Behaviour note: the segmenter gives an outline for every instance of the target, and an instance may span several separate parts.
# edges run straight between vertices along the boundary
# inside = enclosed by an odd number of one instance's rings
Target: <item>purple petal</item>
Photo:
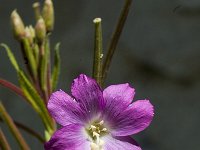
[[[102,138],[105,143],[104,142],[103,149],[106,150],[141,150],[141,148],[137,145],[135,141],[129,137],[124,137],[120,139],[117,139],[113,137],[109,136],[106,136]]]
[[[51,96],[48,102],[48,103],[47,107],[51,115],[56,121],[57,122],[63,126],[65,126],[69,124],[75,123],[79,123],[79,124],[83,123],[83,121],[87,119],[85,112],[80,108],[78,103],[71,97],[63,91],[59,90],[61,91],[54,92]]]
[[[103,92],[103,96],[106,102],[106,106],[104,112],[104,119],[107,120],[112,120],[116,118],[119,114],[129,106],[133,99],[135,93],[133,88],[130,87],[128,83],[124,84],[112,85],[106,88]]]
[[[126,110],[118,110],[122,112],[115,118],[114,119],[112,123],[111,121],[110,127],[112,130],[112,135],[117,136],[125,136],[134,134],[139,132],[143,130],[148,127],[152,120],[153,119],[154,111],[152,104],[148,101],[150,100],[138,100],[130,105]]]
[[[44,145],[45,149],[46,150],[85,150],[90,149],[90,143],[87,139],[87,137],[85,133],[84,129],[82,125],[75,124],[71,124],[71,125],[66,126],[55,132],[49,141]]]
[[[124,84],[112,85],[103,90],[103,96],[106,101],[106,105],[110,106],[110,104],[115,104],[120,105],[121,103],[126,105],[127,106],[132,102],[135,92],[135,90],[134,89],[130,87],[128,83]]]
[[[78,102],[80,102],[80,105],[82,109],[88,112],[88,116],[91,117],[94,115],[98,114],[103,109],[105,104],[104,103],[103,94],[101,89],[97,83],[96,82],[96,81],[90,78],[85,75],[81,74],[78,78],[74,79],[74,81],[71,88],[72,95],[75,97]]]
[[[138,143],[132,138],[129,136],[117,136],[119,137],[115,137],[113,138],[117,139],[121,141],[124,141],[130,143],[139,147]]]

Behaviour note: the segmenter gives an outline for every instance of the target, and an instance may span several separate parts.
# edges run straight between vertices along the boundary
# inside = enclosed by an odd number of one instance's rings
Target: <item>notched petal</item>
[[[81,108],[88,112],[88,114],[91,118],[92,116],[90,115],[94,115],[100,112],[101,112],[104,107],[105,103],[103,98],[103,94],[101,89],[95,80],[90,78],[83,74],[81,74],[78,78],[74,79],[74,82],[72,83],[71,90],[72,94],[80,104]]]
[[[153,118],[154,114],[154,110],[153,106],[150,102],[149,100],[138,100],[130,105],[124,112],[122,109],[122,113],[117,117],[116,118],[112,124],[112,134],[115,136],[125,136],[134,134],[139,132],[143,130],[149,126]]]
[[[49,100],[48,103],[47,107],[51,115],[60,125],[65,126],[72,123],[82,123],[84,122],[82,121],[87,119],[87,117],[84,111],[80,108],[78,103],[70,96],[63,91],[61,90],[55,92],[51,95]]]
[[[78,124],[70,124],[56,131],[48,142],[44,144],[45,150],[89,150],[90,148],[90,143],[87,139],[87,137],[84,132],[83,126]]]
[[[103,148],[105,150],[142,150],[134,140],[129,137],[117,138],[109,136],[105,136],[103,139],[104,143]]]
[[[103,94],[104,98],[106,101],[107,105],[109,105],[109,103],[116,103],[120,105],[120,104],[124,104],[128,106],[132,101],[134,97],[135,93],[135,89],[131,87],[128,83],[123,84],[113,85],[112,85],[108,87],[105,90],[104,88]]]

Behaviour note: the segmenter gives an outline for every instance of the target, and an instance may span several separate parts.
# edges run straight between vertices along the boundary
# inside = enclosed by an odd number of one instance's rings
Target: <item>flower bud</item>
[[[35,26],[36,37],[39,43],[41,43],[45,40],[46,34],[46,28],[44,20],[41,16],[40,19],[39,18]]]
[[[14,35],[17,40],[21,40],[24,36],[25,32],[25,29],[24,24],[21,18],[15,9],[11,14],[11,24],[13,32]]]
[[[40,8],[40,3],[38,2],[34,2],[36,3],[33,3],[32,7],[33,7],[35,15],[36,20],[38,20],[39,19],[41,15]]]
[[[42,16],[44,19],[47,31],[47,32],[51,32],[53,30],[54,26],[54,9],[53,5],[52,0],[45,0],[44,5],[42,12]]]
[[[25,27],[25,37],[28,39],[30,44],[34,44],[33,43],[35,36],[35,32],[34,28],[30,25],[31,26]]]

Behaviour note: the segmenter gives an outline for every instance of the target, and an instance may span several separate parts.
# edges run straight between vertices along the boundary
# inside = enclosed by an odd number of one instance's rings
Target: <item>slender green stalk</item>
[[[43,53],[41,53],[41,58],[40,73],[40,82],[44,97],[46,103],[47,103],[49,96],[49,92],[48,92],[50,88],[50,76],[51,76],[49,72],[50,70],[50,63],[49,58],[50,60],[50,54],[49,41],[48,36],[47,36],[43,45],[41,45],[40,49],[43,49]]]
[[[32,129],[23,124],[18,122],[14,120],[13,119],[14,124],[20,129],[24,130],[24,131],[38,139],[40,142],[44,143],[45,141],[45,139],[38,133]],[[0,121],[3,121],[1,118],[0,116]]]
[[[14,121],[15,125],[19,128],[23,130],[36,138],[42,143],[46,142],[45,141],[45,139],[38,133],[32,129],[16,121]]]
[[[47,59],[47,79],[46,77],[47,81],[47,88],[48,98],[49,98],[52,91],[51,78],[51,64],[50,49],[50,39],[48,35],[47,39],[48,37],[47,42],[47,52],[48,50]]]
[[[9,145],[5,136],[0,127],[0,148],[3,150],[11,150],[10,145]]]
[[[32,79],[34,80],[32,76],[34,75],[32,74],[30,66],[28,64],[28,59],[25,52],[25,48],[22,41],[20,43],[22,55],[23,57],[25,66],[28,73],[27,75]],[[5,46],[5,48],[6,48],[6,47]],[[10,49],[10,51],[11,51],[11,50]],[[8,55],[8,57],[9,57],[9,56]]]
[[[2,118],[9,128],[11,132],[17,141],[21,149],[22,150],[30,150],[29,146],[27,144],[19,131],[13,121],[9,114],[7,113],[2,103],[0,101],[0,114]]]
[[[0,85],[1,85],[9,89],[17,94],[22,97],[26,100],[26,97],[24,95],[22,90],[17,86],[6,80],[0,78]]]
[[[102,60],[103,56],[102,51],[102,31],[101,22],[101,18],[95,18],[93,21],[95,25],[95,35],[94,50],[94,54],[93,71],[93,77],[101,87],[102,81]]]
[[[51,93],[54,89],[55,91],[55,89],[57,85],[58,80],[60,72],[60,63],[61,65],[60,55],[59,51],[60,43],[57,43],[55,47],[54,62],[52,74],[51,79],[51,85],[52,89]]]
[[[37,78],[37,65],[35,64],[37,64],[33,54],[33,51],[28,41],[29,40],[25,38],[23,39],[22,40],[24,46],[25,54],[27,57],[28,61],[28,65],[30,65],[31,72],[33,76],[35,82]]]
[[[107,76],[108,71],[110,66],[113,55],[116,49],[116,47],[117,45],[121,34],[126,20],[129,12],[132,1],[133,0],[125,0],[125,3],[120,15],[120,17],[119,17],[117,25],[111,38],[111,40],[108,47],[107,54],[105,58],[105,61],[103,65],[103,81],[102,79],[103,83],[104,83]]]

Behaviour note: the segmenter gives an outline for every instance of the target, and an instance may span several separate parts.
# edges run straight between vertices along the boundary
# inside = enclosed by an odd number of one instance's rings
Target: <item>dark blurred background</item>
[[[135,100],[149,98],[155,107],[155,116],[152,123],[148,129],[134,136],[144,150],[200,150],[200,130],[200,77],[200,0],[134,0],[123,32],[118,45],[109,73],[106,84],[108,85],[129,82],[136,90],[136,95]],[[62,89],[68,92],[72,81],[78,74],[83,73],[91,76],[92,68],[93,44],[94,30],[92,20],[96,17],[102,17],[103,23],[104,53],[118,17],[123,4],[124,0],[81,0],[77,1],[73,0],[54,0],[56,20],[55,28],[51,40],[52,46],[57,42],[61,41],[61,50],[62,66],[58,89]],[[20,63],[24,63],[20,53],[20,46],[13,38],[11,30],[9,17],[12,10],[17,8],[18,12],[22,17],[26,25],[35,24],[32,6],[33,0],[0,0],[0,42],[6,42],[12,49]],[[33,128],[42,134],[43,127],[37,115],[28,104],[15,94],[0,86],[0,98],[3,102],[11,116],[17,120]],[[0,77],[17,84],[17,76],[8,59],[5,52],[1,47],[0,54]],[[23,132],[24,135],[33,149],[43,149],[42,145],[35,139]],[[14,140],[6,127],[0,122],[1,126],[9,138],[9,142],[14,150],[18,149]]]

